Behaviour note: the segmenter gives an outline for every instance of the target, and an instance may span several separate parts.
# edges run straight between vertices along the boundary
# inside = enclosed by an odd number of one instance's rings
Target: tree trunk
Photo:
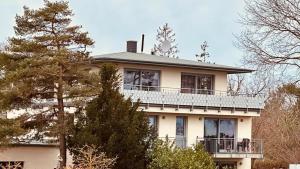
[[[60,68],[60,77],[58,85],[57,93],[58,109],[58,117],[59,135],[59,146],[60,154],[59,165],[60,169],[63,169],[65,166],[66,168],[66,147],[65,128],[65,118],[64,111],[63,92],[63,80],[62,78],[63,74],[62,65]]]

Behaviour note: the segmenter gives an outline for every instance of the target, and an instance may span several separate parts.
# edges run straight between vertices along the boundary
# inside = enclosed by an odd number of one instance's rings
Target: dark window
[[[196,89],[196,85],[195,81],[196,77],[192,75],[182,75],[181,78],[181,89],[182,87],[181,92],[184,93],[194,93],[195,87]]]
[[[236,124],[236,120],[234,119],[218,119],[206,118],[204,122],[204,134],[205,138],[235,138]]]
[[[149,115],[148,117],[149,125],[150,126],[156,129],[157,129],[158,125],[157,120],[157,116],[153,115]]]
[[[141,71],[142,76],[141,81],[143,89],[144,90],[155,90],[155,91],[159,89],[158,86],[159,88],[159,81],[160,77],[159,76],[159,72],[157,71],[148,71],[142,70],[144,71]]]
[[[209,75],[201,75],[197,77],[197,93],[200,94],[213,94],[213,76]]]
[[[207,142],[212,142],[208,144],[218,145],[218,149],[221,151],[222,150],[226,150],[226,151],[234,149],[235,143],[236,124],[236,120],[234,119],[220,119],[206,118],[204,122],[204,136]]]
[[[140,71],[136,70],[125,70],[124,75],[124,88],[127,89],[139,89],[140,87]]]
[[[185,124],[186,125],[185,117],[179,116],[178,116],[176,118],[176,137],[180,136],[184,137],[186,135],[185,126],[186,128]]]
[[[160,75],[159,71],[145,70],[130,70],[125,69],[124,74],[124,89],[137,90],[144,90],[157,91],[159,90],[160,82]]]
[[[181,92],[184,93],[189,93],[206,94],[213,94],[213,84],[214,76],[212,75],[194,75],[182,74],[181,77]]]
[[[23,169],[24,167],[24,161],[0,161],[0,169]]]
[[[218,119],[205,119],[204,126],[204,137],[207,138],[218,138],[218,135],[219,123]]]

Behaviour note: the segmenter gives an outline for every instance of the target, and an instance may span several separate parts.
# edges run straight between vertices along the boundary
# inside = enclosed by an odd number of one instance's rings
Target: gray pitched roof
[[[228,73],[245,73],[252,72],[253,70],[241,68],[222,65],[216,64],[206,63],[189,60],[172,58],[161,56],[153,55],[142,53],[121,52],[119,53],[114,53],[99,55],[91,56],[93,57],[95,61],[104,62],[108,62],[127,63],[131,63],[149,65],[169,66],[174,67],[180,67],[197,69],[212,70],[224,71]]]

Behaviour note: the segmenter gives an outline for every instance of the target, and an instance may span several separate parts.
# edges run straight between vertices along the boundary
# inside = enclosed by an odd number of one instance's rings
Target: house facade
[[[98,55],[94,56],[94,60],[91,71],[99,71],[99,66],[103,63],[113,63],[117,65],[121,76],[120,87],[120,91],[127,98],[131,98],[133,102],[141,101],[139,109],[147,113],[149,118],[149,123],[156,128],[159,139],[173,141],[175,145],[182,148],[189,147],[198,144],[202,144],[206,150],[211,154],[219,169],[226,167],[229,169],[251,169],[251,165],[252,159],[263,158],[263,149],[262,140],[251,137],[252,118],[260,116],[260,113],[264,106],[264,97],[259,95],[234,94],[227,91],[227,78],[229,74],[250,73],[252,70],[222,65],[205,63],[188,60],[165,57],[142,53],[136,53],[136,43],[132,44],[128,44],[127,52]],[[52,169],[57,167],[59,150],[57,145],[38,144],[21,144],[0,151],[0,165],[19,164],[25,169]],[[68,165],[72,163],[72,157],[68,155]]]
[[[260,115],[261,110],[264,106],[264,97],[259,95],[233,94],[227,91],[227,78],[229,74],[248,73],[252,72],[252,70],[245,69],[227,66],[159,56],[141,53],[136,53],[136,46],[129,43],[127,46],[135,49],[127,49],[127,52],[116,53],[94,56],[96,65],[108,62],[116,64],[118,66],[121,77],[120,89],[126,98],[130,97],[135,102],[141,100],[140,109],[149,115],[149,123],[156,127],[160,139],[167,139],[173,141],[176,145],[182,148],[192,146],[196,144],[203,144],[204,148],[211,154],[219,168],[225,167],[241,169],[250,169],[252,159],[263,158],[263,149],[262,140],[251,137],[252,118]]]

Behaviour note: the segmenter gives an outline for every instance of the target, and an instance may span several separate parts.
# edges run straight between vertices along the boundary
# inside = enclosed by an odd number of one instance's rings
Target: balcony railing
[[[185,137],[171,137],[165,136],[167,137],[159,137],[159,139],[164,141],[170,144],[171,145],[181,148],[185,148],[197,144],[202,144],[205,150],[213,156],[213,157],[218,158],[247,158],[245,157],[254,158],[263,158],[263,144],[261,139],[249,139],[245,138],[241,139],[231,138],[201,138],[197,137],[195,142],[190,145],[187,145],[187,138]]]
[[[123,93],[125,97],[131,97],[135,103],[138,99],[144,104],[151,105],[149,104],[161,105],[162,107],[171,105],[179,107],[182,106],[188,106],[192,109],[195,107],[213,107],[221,109],[222,108],[232,108],[254,109],[262,109],[264,106],[264,102],[265,98],[264,95],[235,94],[229,92],[213,90],[187,89],[189,88],[170,88],[154,86],[127,85],[126,85],[124,85],[123,89]]]
[[[245,138],[241,139],[231,138],[197,138],[197,144],[203,144],[205,150],[212,154],[259,154],[263,154],[263,147],[262,140],[260,139],[249,139]]]

